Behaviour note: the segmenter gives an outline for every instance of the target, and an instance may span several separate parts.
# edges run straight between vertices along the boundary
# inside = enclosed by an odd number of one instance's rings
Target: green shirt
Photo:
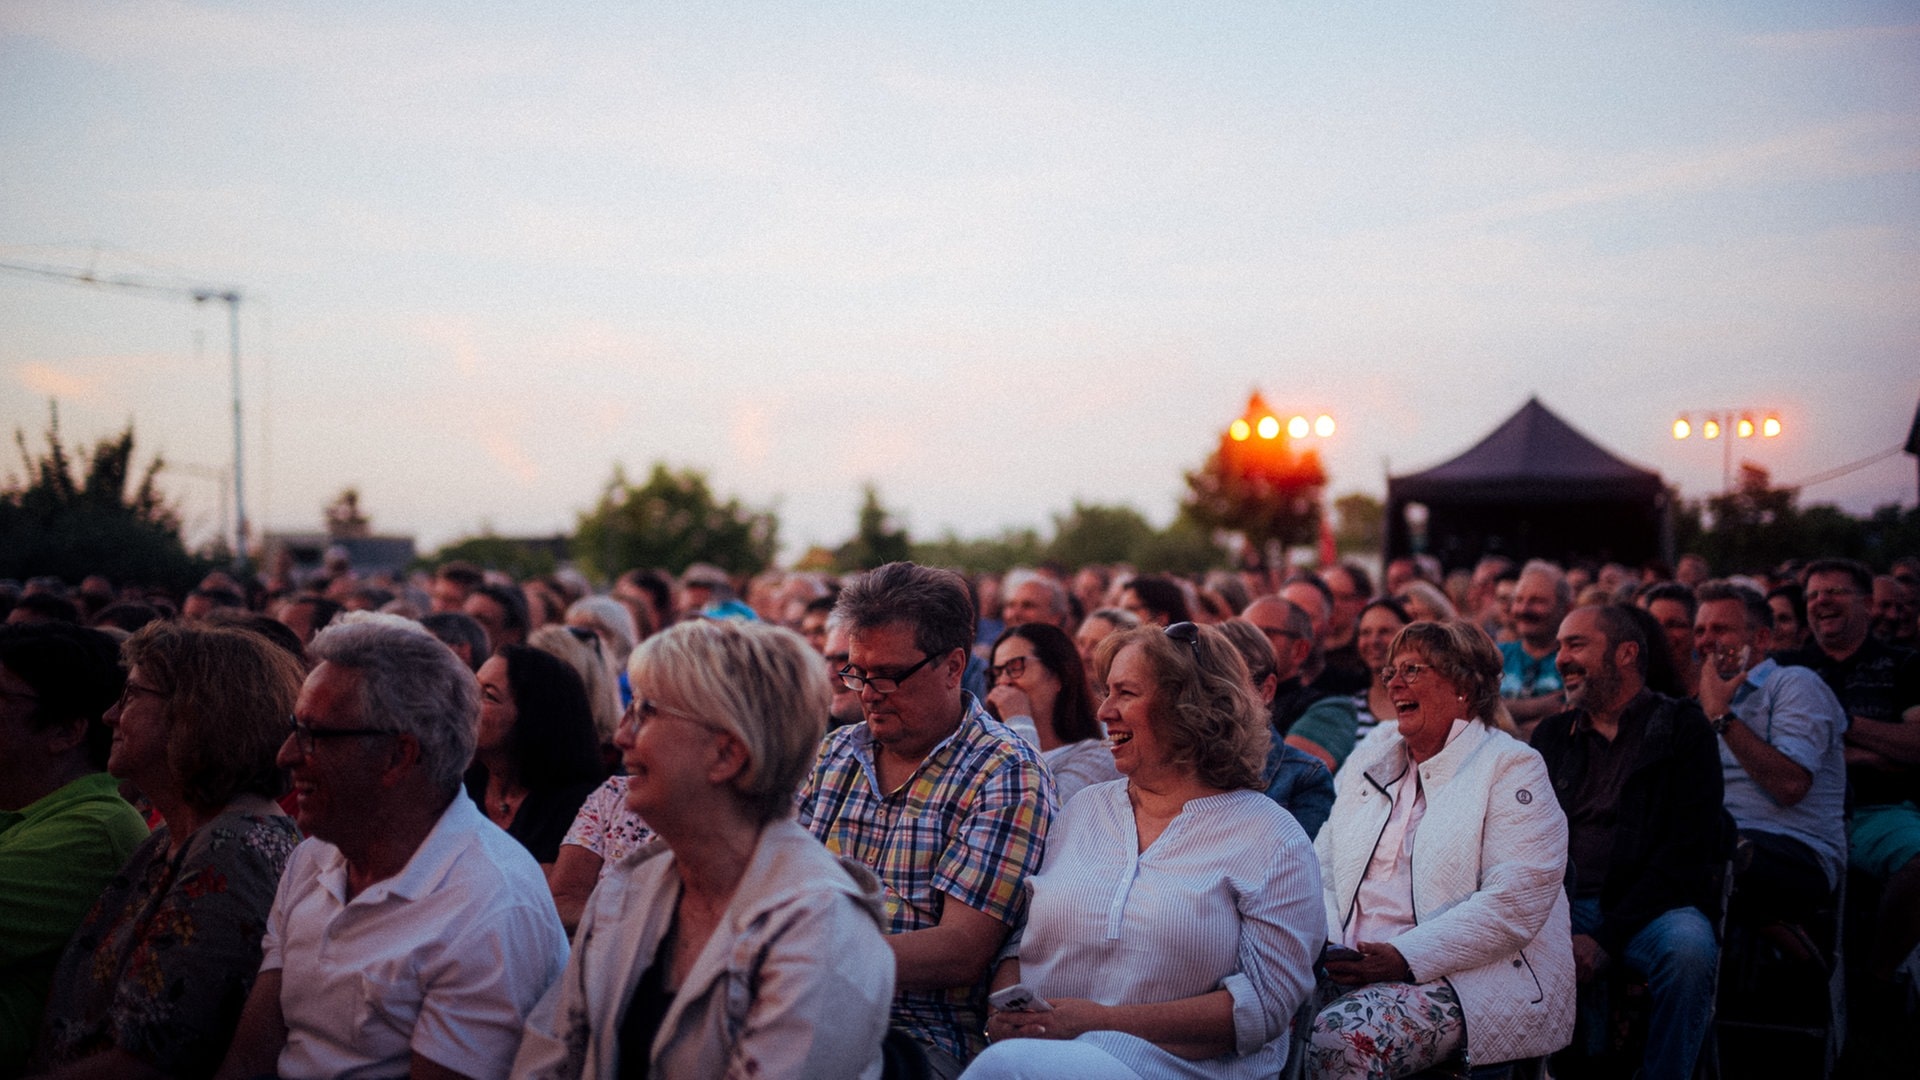
[[[94,773],[74,781],[18,811],[0,811],[0,1076],[11,1076],[22,1068],[39,1023],[52,970],[72,933],[112,878],[148,833],[144,820],[118,793],[117,780],[105,773]]]

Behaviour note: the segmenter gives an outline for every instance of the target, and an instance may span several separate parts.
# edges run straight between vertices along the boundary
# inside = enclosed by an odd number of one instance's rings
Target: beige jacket
[[[652,1049],[651,1075],[682,1080],[709,1078],[877,1080],[894,983],[894,958],[883,937],[879,883],[864,866],[838,859],[790,819],[768,824],[722,921],[700,953],[665,1017]],[[680,888],[670,849],[658,840],[627,857],[599,885],[588,902],[566,971],[534,1008],[511,1075],[565,1080],[619,1076],[619,1027],[632,991],[653,959],[670,924]]]

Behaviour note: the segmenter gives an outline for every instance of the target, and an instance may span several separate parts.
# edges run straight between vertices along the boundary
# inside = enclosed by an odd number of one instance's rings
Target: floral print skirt
[[[1322,1007],[1314,1018],[1307,1054],[1307,1074],[1315,1080],[1386,1080],[1415,1073],[1459,1056],[1465,1036],[1463,1013],[1454,991],[1443,980],[1425,984],[1376,983],[1341,994]]]

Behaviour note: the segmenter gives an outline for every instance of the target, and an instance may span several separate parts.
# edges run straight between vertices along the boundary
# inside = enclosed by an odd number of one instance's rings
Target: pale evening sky
[[[1535,394],[1578,428],[1696,498],[1720,486],[1720,447],[1672,441],[1668,425],[1682,409],[1773,406],[1787,434],[1735,449],[1793,483],[1901,444],[1920,392],[1920,11],[1913,3],[867,3],[8,2],[0,6],[0,260],[241,287],[251,513],[267,528],[313,528],[332,493],[355,484],[380,531],[416,533],[425,550],[487,526],[506,533],[569,531],[619,461],[638,476],[657,460],[706,470],[719,491],[780,512],[786,557],[847,537],[866,480],[920,537],[1040,527],[1075,499],[1133,505],[1164,524],[1195,467],[1256,385],[1282,409],[1335,414],[1330,494],[1384,491],[1382,460],[1403,473],[1452,457]],[[89,442],[133,419],[143,446],[185,466],[169,482],[200,535],[217,527],[216,480],[231,456],[224,310],[0,274],[0,422],[37,440],[53,396],[70,442]],[[1901,454],[1805,492],[1857,512],[1915,498],[1914,459]]]

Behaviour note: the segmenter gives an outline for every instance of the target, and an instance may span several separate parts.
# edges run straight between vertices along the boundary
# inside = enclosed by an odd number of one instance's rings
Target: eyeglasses
[[[1003,676],[1012,679],[1018,679],[1023,677],[1029,661],[1035,658],[1027,656],[1012,657],[1004,664],[989,667],[989,682],[996,682]]]
[[[303,756],[312,756],[318,740],[351,737],[398,736],[398,732],[372,728],[316,728],[302,722],[290,715],[288,720],[296,746]]]
[[[1167,626],[1164,632],[1170,639],[1185,643],[1191,650],[1196,665],[1200,665],[1200,630],[1194,622],[1184,621]]]
[[[1400,665],[1390,664],[1379,669],[1376,674],[1381,686],[1389,685],[1397,676],[1410,685],[1425,674],[1434,669],[1432,664],[1408,663]]]
[[[893,676],[870,676],[855,673],[852,664],[842,668],[837,674],[846,687],[857,692],[869,688],[882,695],[895,693],[903,683],[945,653],[928,654],[919,662]]]
[[[728,729],[683,712],[661,705],[657,702],[642,696],[635,696],[622,716],[617,731],[632,731],[635,735],[650,722],[661,716],[682,720],[710,730],[725,733]]]
[[[1807,591],[1804,598],[1809,604],[1829,597],[1842,600],[1861,595],[1860,591],[1854,588],[1841,586]]]

